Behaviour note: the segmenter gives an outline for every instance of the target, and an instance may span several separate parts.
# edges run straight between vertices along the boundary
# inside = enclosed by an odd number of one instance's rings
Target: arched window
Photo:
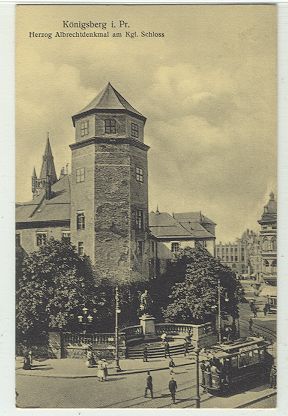
[[[271,240],[271,246],[272,250],[277,250],[277,240],[274,236]]]
[[[267,238],[264,238],[263,240],[262,247],[263,251],[268,251],[269,249],[269,242]]]

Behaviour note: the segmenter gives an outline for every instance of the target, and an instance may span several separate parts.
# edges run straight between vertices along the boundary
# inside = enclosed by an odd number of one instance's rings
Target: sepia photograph
[[[21,409],[149,409],[271,409],[277,406],[277,6],[272,4],[222,4],[38,5],[16,5],[15,58],[16,155],[15,262],[15,306],[16,314],[15,377],[16,381],[15,406]]]

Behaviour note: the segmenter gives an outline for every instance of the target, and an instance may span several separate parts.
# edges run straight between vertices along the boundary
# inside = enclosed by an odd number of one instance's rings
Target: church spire
[[[39,194],[41,190],[45,189],[46,195],[51,196],[51,187],[57,180],[57,178],[52,151],[49,138],[49,131],[47,134],[47,138],[45,150],[43,157],[41,170],[40,175],[37,179],[35,167],[32,174],[32,187],[33,199]],[[50,190],[47,194],[47,189]]]
[[[43,156],[43,158],[41,170],[39,179],[44,180],[46,180],[49,175],[51,185],[55,183],[57,181],[57,177],[54,162],[54,160],[50,143],[49,136],[49,132],[47,132],[47,138],[45,152]]]

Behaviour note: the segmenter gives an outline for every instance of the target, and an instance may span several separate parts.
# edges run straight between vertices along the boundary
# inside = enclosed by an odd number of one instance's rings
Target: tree
[[[211,256],[209,252],[198,244],[195,248],[188,248],[180,251],[171,268],[177,276],[178,282],[173,285],[171,292],[169,296],[171,300],[168,306],[163,310],[163,314],[166,320],[177,322],[203,323],[215,318],[215,311],[217,311],[218,289],[218,280],[220,280],[221,306],[222,317],[228,314],[235,320],[238,316],[238,304],[241,298],[241,285],[237,280],[235,275],[228,267],[221,264],[220,261]]]
[[[45,333],[50,329],[66,330],[74,327],[79,313],[84,305],[93,312],[96,319],[95,325],[104,314],[109,321],[109,313],[106,307],[107,301],[103,287],[99,290],[95,281],[93,271],[88,257],[81,257],[76,253],[75,248],[65,241],[51,239],[38,250],[26,256],[16,263],[17,288],[16,295],[16,324],[18,340],[24,339],[39,338],[41,334]]]

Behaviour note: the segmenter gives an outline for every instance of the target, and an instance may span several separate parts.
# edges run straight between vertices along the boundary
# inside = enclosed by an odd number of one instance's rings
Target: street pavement
[[[54,370],[57,366],[52,360],[43,361],[42,365],[47,365],[48,369],[31,370],[35,375],[31,377],[27,376],[27,372],[23,373],[19,368],[16,372],[16,390],[18,394],[17,406],[23,408],[138,408],[168,408],[172,407],[185,408],[195,407],[194,399],[196,378],[195,373],[195,365],[192,357],[181,357],[175,360],[176,366],[174,377],[178,385],[176,405],[172,404],[168,389],[168,383],[171,377],[167,365],[167,360],[154,358],[153,362],[144,363],[140,360],[122,360],[121,365],[133,364],[134,371],[138,369],[142,371],[152,369],[151,374],[153,378],[154,392],[154,399],[144,397],[144,391],[146,383],[146,372],[126,372],[116,374],[111,367],[109,370],[110,375],[105,383],[97,380],[95,369],[86,369],[84,361],[80,360],[53,360],[58,362],[58,370]],[[270,394],[275,394],[275,390],[270,389],[265,385],[260,386],[245,386],[246,390],[237,392],[228,397],[215,397],[209,394],[201,392],[201,407],[210,408],[232,408],[244,405],[248,402],[258,400]],[[84,377],[88,370],[95,372],[92,377]],[[69,378],[61,377],[66,368],[66,376],[73,376]],[[50,370],[52,377],[44,376],[46,370],[47,376]],[[272,401],[277,399],[274,395]],[[18,368],[20,364],[18,360],[17,364]]]

